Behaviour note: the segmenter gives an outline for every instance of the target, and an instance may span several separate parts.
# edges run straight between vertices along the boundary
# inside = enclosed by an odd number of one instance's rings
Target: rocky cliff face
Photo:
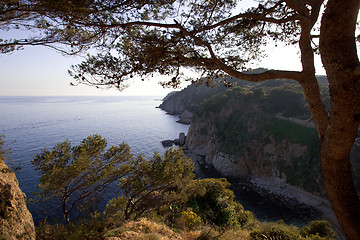
[[[214,124],[208,119],[204,118],[191,124],[187,137],[186,146],[190,152],[204,157],[206,163],[212,165],[218,172],[227,177],[253,177],[270,180],[270,182],[284,182],[301,188],[318,195],[324,196],[325,194],[321,177],[320,166],[320,161],[318,156],[313,156],[307,145],[290,139],[279,139],[275,136],[270,134],[265,134],[255,138],[250,138],[240,144],[236,143],[240,154],[227,151],[225,147],[221,148],[222,144],[215,130]],[[251,121],[249,124],[244,127],[251,130]],[[206,135],[203,131],[207,131]]]
[[[245,177],[249,176],[289,183],[320,195],[325,194],[321,178],[319,154],[317,150],[317,137],[314,129],[277,118],[263,110],[259,104],[245,96],[239,95],[235,97],[225,96],[212,103],[202,112],[196,114],[192,121],[187,137],[186,146],[192,153],[204,156],[206,163],[210,164],[224,176],[235,177]],[[301,132],[305,134],[297,139],[292,137],[293,132]],[[209,111],[218,105],[219,111]]]
[[[19,184],[14,173],[8,168],[2,159],[0,159],[0,239],[12,240],[29,239],[35,239],[35,229],[34,224],[31,213],[28,210],[26,206],[26,197],[19,187]]]

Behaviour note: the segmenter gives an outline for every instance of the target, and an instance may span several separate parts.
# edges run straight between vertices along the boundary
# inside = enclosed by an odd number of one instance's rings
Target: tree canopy
[[[44,149],[34,157],[32,164],[41,172],[39,188],[41,195],[44,199],[54,199],[58,200],[64,217],[65,224],[69,224],[70,220],[70,215],[75,208],[80,212],[93,206],[102,196],[108,185],[120,179],[130,171],[130,166],[129,164],[132,159],[129,146],[123,143],[118,146],[113,146],[107,149],[107,141],[99,135],[91,135],[83,140],[79,146],[71,147],[71,142],[67,141],[58,143],[51,151]]]
[[[170,204],[187,200],[187,185],[194,179],[193,168],[194,168],[192,160],[187,158],[181,149],[174,149],[170,148],[161,156],[156,151],[151,159],[146,159],[140,154],[133,163],[131,171],[123,178],[119,180],[119,191],[123,195],[110,201],[107,208],[113,212],[120,211],[123,215],[124,220],[136,219],[148,212]]]
[[[349,153],[357,134],[360,120],[360,79],[355,33],[360,0],[258,0],[255,7],[241,11],[241,1],[231,0],[155,0],[143,1],[109,0],[105,1],[95,0],[66,1],[42,0],[7,0],[0,3],[0,29],[36,29],[36,36],[23,39],[3,39],[0,44],[1,52],[7,53],[25,45],[46,45],[67,53],[73,54],[90,47],[97,48],[97,54],[90,56],[82,63],[73,67],[70,73],[78,83],[98,86],[123,88],[127,80],[137,76],[142,78],[155,73],[169,75],[171,79],[163,85],[178,86],[179,81],[187,78],[183,73],[183,69],[191,69],[207,76],[210,84],[214,77],[225,74],[245,80],[257,82],[275,78],[285,78],[297,81],[301,85],[318,132],[320,144],[323,176],[330,202],[337,217],[349,239],[357,239],[360,234],[360,201],[352,180]],[[250,74],[242,71],[249,63],[261,57],[261,47],[271,41],[297,45],[301,56],[302,71],[269,70],[259,73]],[[319,53],[329,81],[330,107],[328,112],[324,105],[315,76],[314,53]]]

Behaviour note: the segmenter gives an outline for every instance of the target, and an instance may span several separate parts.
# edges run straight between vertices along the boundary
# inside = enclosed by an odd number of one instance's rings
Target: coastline
[[[183,150],[189,158],[193,159],[195,166],[195,172],[198,178],[226,178],[231,184],[231,189],[234,191],[235,197],[246,209],[251,211],[258,215],[251,209],[247,208],[241,201],[242,194],[252,194],[257,195],[253,198],[265,206],[261,209],[267,213],[275,210],[270,207],[266,206],[268,203],[282,210],[294,212],[295,219],[294,221],[294,225],[303,226],[307,218],[313,218],[310,220],[318,220],[323,219],[328,221],[339,236],[338,239],[345,240],[346,238],[345,234],[337,220],[328,200],[305,191],[301,189],[279,181],[278,182],[252,177],[238,177],[234,178],[222,176],[214,167],[209,165],[204,161],[204,157],[193,153],[186,149]],[[181,119],[182,113],[169,111],[169,109],[160,108],[168,114],[177,116]],[[312,123],[307,120],[300,123],[296,122],[297,123],[308,127],[312,127]],[[262,220],[260,216],[259,220],[270,221],[276,221],[276,219],[268,218]],[[190,118],[188,118],[189,121],[177,121],[184,124],[190,124]],[[296,219],[296,215],[304,215],[305,218]],[[276,116],[281,120],[281,116]],[[278,212],[280,217],[282,212]],[[292,222],[288,223],[289,224],[293,224]]]
[[[235,197],[247,210],[253,211],[252,207],[248,208],[247,203],[243,204],[244,198],[243,194],[248,194],[253,195],[253,199],[260,202],[259,203],[255,203],[257,208],[264,210],[265,214],[269,214],[269,209],[279,215],[279,219],[284,211],[295,219],[292,224],[300,226],[305,225],[304,221],[311,220],[322,219],[326,220],[331,224],[333,229],[337,232],[340,240],[346,240],[345,235],[332,210],[328,200],[312,194],[301,189],[282,182],[271,182],[267,180],[252,177],[240,178],[241,177],[234,178],[224,177],[211,166],[205,163],[202,156],[193,154],[185,150],[186,155],[194,161],[195,167],[195,172],[198,178],[204,178],[208,177],[213,178],[226,178],[231,184],[231,189],[234,191]],[[260,219],[258,220],[276,221],[276,219],[268,218],[264,218],[255,211],[254,214]]]

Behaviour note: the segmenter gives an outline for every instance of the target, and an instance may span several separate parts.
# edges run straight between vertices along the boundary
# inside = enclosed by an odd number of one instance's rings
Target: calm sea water
[[[22,169],[16,174],[21,188],[27,196],[31,197],[39,182],[37,173],[31,163],[33,156],[41,151],[43,147],[52,148],[56,143],[68,139],[75,145],[79,144],[81,140],[92,134],[99,134],[107,139],[109,146],[125,142],[130,146],[134,154],[144,154],[149,157],[155,151],[164,152],[161,141],[167,139],[177,139],[179,132],[188,132],[188,126],[176,122],[177,118],[167,114],[156,107],[161,104],[160,97],[122,97],[0,97],[0,135],[6,135],[6,146],[11,149],[10,159],[16,164],[21,163]],[[45,216],[38,212],[35,205],[30,205],[29,209],[32,213],[36,222]],[[107,197],[115,194],[110,192]]]
[[[33,156],[41,151],[44,147],[51,148],[57,143],[69,139],[74,146],[91,134],[99,134],[107,139],[109,146],[125,142],[130,145],[133,154],[144,154],[149,158],[155,150],[161,153],[165,151],[161,144],[161,140],[177,138],[180,132],[187,132],[189,126],[177,123],[177,117],[169,115],[156,107],[161,104],[160,97],[0,97],[0,135],[6,135],[6,146],[12,150],[10,157],[15,164],[21,163],[22,169],[16,174],[21,188],[30,199],[39,182],[39,177],[31,163]],[[233,187],[237,194],[237,200],[247,209],[253,211],[258,218],[262,220],[275,221],[282,218],[288,223],[302,225],[308,222],[312,217],[307,214],[309,210],[303,209],[298,212],[284,207],[271,199],[266,199],[250,188],[245,187],[240,183],[234,183]],[[29,207],[36,223],[46,217],[61,217],[61,211],[58,206],[47,203],[38,205],[32,204]],[[104,197],[103,205],[110,199],[116,196],[116,185],[113,185]],[[213,177],[211,173],[207,173],[207,177]]]

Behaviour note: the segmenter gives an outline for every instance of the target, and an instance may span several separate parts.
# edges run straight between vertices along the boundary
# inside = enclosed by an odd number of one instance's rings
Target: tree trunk
[[[67,204],[68,198],[66,194],[64,197],[63,195],[62,202],[62,208],[64,220],[66,226],[70,225],[69,224],[69,212],[67,210]]]
[[[349,155],[358,131],[360,111],[360,78],[358,73],[359,65],[359,61],[357,55],[355,39],[355,31],[357,16],[359,10],[360,0],[329,0],[324,14],[322,18],[320,33],[320,51],[323,64],[327,73],[329,83],[330,101],[331,107],[328,127],[320,143],[321,149],[322,174],[330,203],[339,222],[350,240],[360,239],[360,201],[353,182]]]

